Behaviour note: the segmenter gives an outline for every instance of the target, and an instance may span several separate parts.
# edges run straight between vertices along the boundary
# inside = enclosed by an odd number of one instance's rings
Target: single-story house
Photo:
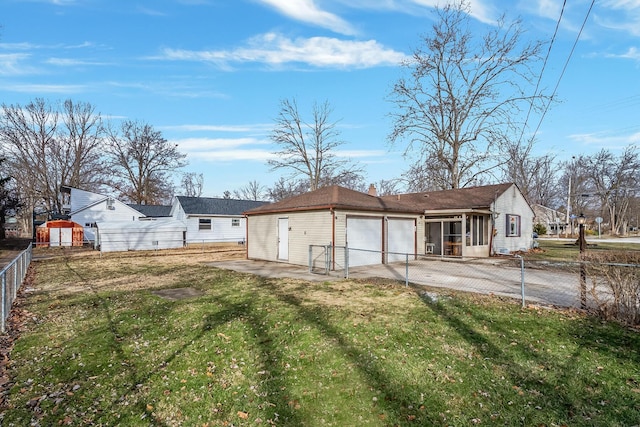
[[[533,207],[535,218],[535,223],[544,225],[547,230],[547,235],[559,235],[565,232],[568,224],[567,223],[566,213],[561,212],[556,210],[536,203]]]
[[[246,220],[242,212],[264,205],[268,202],[260,201],[242,200],[219,198],[176,196],[174,198],[170,214],[174,219],[185,222],[187,229],[187,239],[189,243],[233,242],[244,243],[246,239]]]
[[[378,197],[372,187],[368,194],[336,186],[331,186],[246,211],[247,223],[247,258],[308,265],[314,254],[309,245],[333,247],[332,260],[337,263],[342,255],[334,252],[341,247],[348,247],[349,266],[385,263],[405,259],[406,255],[461,256],[486,257],[498,253],[504,254],[532,248],[533,211],[515,184],[509,183],[469,188]]]

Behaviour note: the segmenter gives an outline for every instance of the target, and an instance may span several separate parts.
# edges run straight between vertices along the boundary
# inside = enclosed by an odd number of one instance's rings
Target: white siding
[[[260,259],[272,261],[278,261],[278,239],[277,230],[278,218],[288,218],[289,232],[289,244],[288,263],[308,266],[309,258],[309,245],[328,245],[332,243],[332,215],[329,210],[322,211],[300,212],[292,212],[280,214],[255,215],[248,218],[249,229],[248,234],[248,258],[253,259]]]
[[[189,243],[216,242],[244,242],[246,239],[246,218],[239,216],[188,216],[186,220],[187,228],[187,238]],[[211,230],[199,230],[199,219],[211,219]],[[233,219],[239,219],[240,226],[232,226]],[[179,216],[175,219],[180,219]]]
[[[184,246],[183,236],[187,226],[177,221],[156,221],[112,222],[98,223],[98,229],[100,249],[103,252],[141,250],[149,250],[175,248],[179,248]]]
[[[516,251],[527,250],[531,248],[533,241],[532,237],[534,213],[516,186],[512,186],[498,197],[495,203],[494,211],[498,213],[494,226],[497,231],[493,239],[493,247],[496,253],[500,253],[507,254]],[[506,219],[507,215],[520,215],[520,236],[516,237],[506,237],[507,228]]]

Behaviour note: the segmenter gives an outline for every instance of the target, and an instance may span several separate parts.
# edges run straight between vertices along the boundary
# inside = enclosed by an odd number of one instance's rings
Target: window
[[[240,219],[238,218],[232,218],[232,227],[239,227],[240,225]]]
[[[488,244],[488,217],[485,215],[466,215],[466,246],[483,246]]]
[[[521,223],[519,215],[511,215],[507,214],[506,217],[506,237],[519,237],[521,234]]]
[[[212,226],[211,219],[205,219],[201,218],[200,220],[199,218],[199,230],[211,230],[212,228]]]

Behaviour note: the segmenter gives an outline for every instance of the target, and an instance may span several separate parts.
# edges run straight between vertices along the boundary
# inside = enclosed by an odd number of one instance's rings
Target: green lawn
[[[640,333],[576,314],[537,308],[520,309],[518,302],[423,290],[377,281],[319,283],[282,279],[268,279],[215,269],[198,262],[197,256],[184,257],[122,255],[100,258],[93,256],[62,258],[36,262],[36,291],[29,294],[24,308],[30,312],[30,320],[12,352],[11,372],[14,382],[0,421],[3,426],[47,425],[200,426],[409,426],[413,425],[630,426],[640,423]],[[188,287],[201,291],[202,295],[171,302],[152,293],[153,289]]]
[[[530,253],[525,255],[525,259],[530,260],[551,260],[574,261],[579,260],[579,247],[569,241],[564,240],[542,239],[538,241],[541,251]],[[594,238],[590,238],[588,242],[587,251],[595,253],[614,251],[640,251],[640,244],[636,243],[629,243],[624,241],[624,239],[620,239],[620,242],[601,242]]]

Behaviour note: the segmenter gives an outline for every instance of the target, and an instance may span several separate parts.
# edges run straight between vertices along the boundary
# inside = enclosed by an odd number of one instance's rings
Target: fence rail
[[[27,249],[22,252],[12,261],[0,271],[1,291],[0,304],[1,302],[0,325],[0,333],[6,333],[6,322],[9,316],[14,301],[27,273],[32,257],[32,244],[30,244]]]

